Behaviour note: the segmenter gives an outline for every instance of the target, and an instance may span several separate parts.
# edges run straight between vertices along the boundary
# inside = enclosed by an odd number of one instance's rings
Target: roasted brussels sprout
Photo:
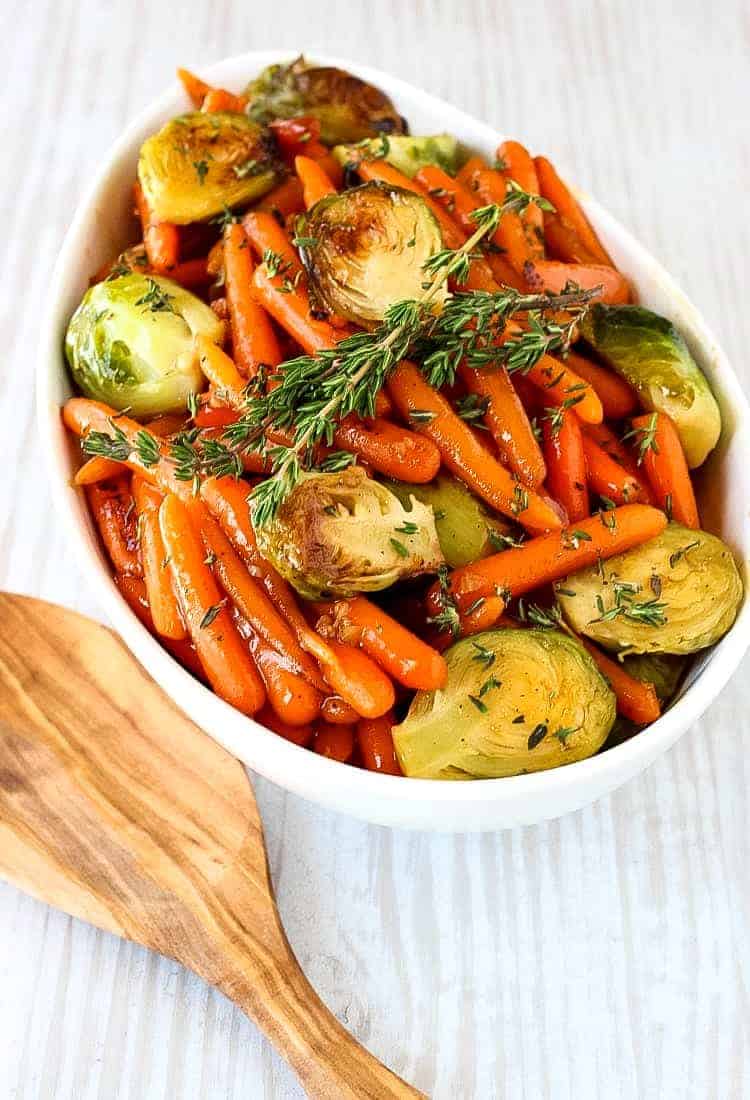
[[[549,769],[593,755],[604,742],[615,720],[615,696],[581,643],[556,629],[498,629],[459,641],[444,654],[449,670],[447,685],[441,691],[416,693],[405,721],[393,728],[394,745],[404,774],[415,777],[441,779],[491,778]]]
[[[261,122],[304,115],[319,119],[321,126],[321,140],[330,145],[357,141],[376,136],[380,133],[399,134],[405,132],[405,124],[388,97],[377,88],[341,69],[310,65],[301,57],[289,65],[275,64],[268,67],[247,86],[246,93],[250,101],[248,110],[251,117]]]
[[[454,176],[459,167],[461,158],[457,140],[452,135],[446,133],[437,135],[421,136],[400,135],[389,137],[382,136],[354,145],[338,145],[333,150],[333,155],[342,165],[353,164],[363,157],[375,157],[384,159],[408,177],[413,178],[418,170],[425,165],[437,165]]]
[[[382,319],[388,307],[397,301],[417,298],[422,294],[425,280],[424,263],[443,246],[439,225],[426,203],[416,194],[376,182],[371,182],[319,200],[301,222],[302,258],[309,275],[312,291],[323,308],[360,324],[373,325]],[[441,301],[448,291],[444,289],[434,298]]]
[[[266,193],[278,179],[279,169],[274,157],[272,139],[263,128],[242,114],[226,112],[208,113],[194,112],[173,119],[142,145],[138,167],[139,180],[150,209],[159,221],[184,224],[205,219],[237,205],[251,202]]]
[[[412,498],[432,508],[441,549],[449,568],[458,568],[490,555],[503,548],[505,539],[512,539],[512,526],[501,518],[490,514],[483,504],[463,483],[448,475],[439,474],[433,482],[423,485],[386,481],[387,488],[395,494],[406,508],[410,508]]]
[[[345,596],[384,589],[402,579],[425,573],[434,573],[443,562],[431,509],[416,502],[411,511],[406,512],[397,497],[383,485],[370,479],[361,468],[351,467],[339,473],[316,473],[305,475],[285,501],[271,523],[256,528],[259,550],[304,597],[313,598],[329,595]]]
[[[742,582],[730,549],[715,535],[670,523],[659,536],[638,547],[603,562],[600,568],[593,567],[571,575],[557,585],[557,595],[565,617],[572,627],[608,649],[626,653],[656,653],[689,654],[714,644],[729,630],[736,616],[743,594]]]
[[[580,324],[581,335],[607,364],[637,389],[643,403],[649,410],[667,413],[675,423],[689,466],[693,468],[701,465],[718,441],[721,430],[721,419],[718,406],[704,375],[692,357],[682,336],[669,320],[645,308],[631,305],[613,306],[595,304],[583,317]]]
[[[652,684],[659,700],[663,704],[669,703],[675,693],[687,663],[687,658],[671,654],[653,653],[627,655],[623,660],[623,667],[634,678],[643,682]]]
[[[184,410],[190,395],[201,390],[203,379],[194,346],[194,337],[200,334],[216,344],[223,339],[224,327],[213,311],[193,294],[167,278],[132,273],[101,281],[88,290],[70,321],[65,340],[65,352],[73,380],[86,396],[105,402],[117,410],[130,409],[136,418]]]

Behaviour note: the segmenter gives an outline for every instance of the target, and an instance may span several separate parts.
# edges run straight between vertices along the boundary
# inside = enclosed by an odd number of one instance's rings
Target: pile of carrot
[[[64,408],[65,425],[79,438],[117,426],[133,449],[124,463],[93,457],[77,473],[121,592],[138,616],[188,670],[209,684],[218,695],[278,734],[323,755],[391,774],[400,774],[390,732],[397,708],[412,691],[440,689],[448,673],[440,651],[451,638],[428,625],[451,600],[466,634],[494,626],[512,600],[656,536],[671,516],[691,528],[700,525],[693,489],[676,430],[665,414],[643,413],[634,389],[599,363],[572,350],[564,359],[546,355],[522,377],[499,366],[480,371],[463,364],[451,392],[435,390],[414,363],[403,361],[390,376],[371,419],[348,416],[335,429],[333,442],[377,474],[414,484],[430,482],[442,467],[461,480],[493,510],[521,525],[524,543],[465,566],[432,586],[424,598],[424,628],[413,631],[364,596],[306,605],[259,552],[248,509],[249,482],[239,478],[206,479],[198,490],[175,478],[168,438],[187,425],[218,432],[237,417],[247,383],[295,354],[331,349],[354,328],[313,308],[289,220],[340,188],[343,173],[321,141],[318,120],[300,117],[270,125],[289,174],[273,191],[205,244],[205,255],[188,255],[185,228],[156,222],[137,183],[133,190],[148,270],[170,276],[211,302],[228,329],[225,348],[199,338],[195,347],[208,386],[192,419],[163,417],[145,426],[95,401],[73,397]],[[601,243],[577,201],[546,158],[532,157],[518,142],[501,143],[494,164],[472,156],[454,178],[437,166],[424,166],[410,180],[385,160],[363,159],[356,168],[361,181],[377,180],[415,192],[432,208],[448,248],[459,248],[474,231],[473,210],[503,200],[511,180],[550,203],[553,211],[536,205],[502,218],[488,246],[472,258],[466,289],[560,290],[568,281],[600,290],[605,302],[628,302],[632,289]],[[660,713],[655,693],[585,641],[616,694],[621,714],[642,724]],[[245,100],[181,70],[180,77],[197,110],[244,111]],[[481,432],[456,412],[456,392],[482,403]],[[154,437],[158,459],[145,464],[136,443],[144,431]],[[244,464],[251,478],[269,472],[266,460],[250,454]],[[522,327],[511,321],[501,340],[513,340]],[[272,269],[263,259],[270,251],[279,259]]]

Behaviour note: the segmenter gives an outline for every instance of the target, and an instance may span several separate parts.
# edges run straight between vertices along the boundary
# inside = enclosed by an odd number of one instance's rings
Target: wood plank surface
[[[750,719],[745,697],[750,661],[745,661],[730,687],[670,753],[620,791],[578,814],[539,827],[479,837],[431,837],[370,827],[315,808],[264,782],[256,783],[273,876],[287,933],[309,979],[338,1018],[403,1077],[440,1100],[731,1100],[750,1095],[750,798]],[[541,0],[532,6],[505,0],[276,0],[271,4],[189,0],[35,0],[22,6],[5,0],[0,9],[5,75],[0,117],[5,162],[0,194],[2,256],[0,450],[0,584],[97,614],[94,599],[71,559],[49,498],[33,421],[31,372],[36,352],[38,311],[63,234],[96,161],[128,120],[170,81],[178,63],[196,67],[249,48],[322,49],[390,70],[519,136],[601,200],[664,262],[703,310],[745,383],[750,382],[747,292],[750,64],[750,17],[744,0]],[[237,1010],[179,967],[0,886],[0,1100],[288,1100],[302,1096],[290,1073]]]

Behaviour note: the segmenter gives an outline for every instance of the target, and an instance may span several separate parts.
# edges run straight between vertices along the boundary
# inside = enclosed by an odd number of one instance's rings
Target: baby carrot
[[[477,441],[468,426],[453,410],[443,395],[429,385],[415,365],[403,360],[388,380],[388,391],[402,417],[407,420],[414,411],[433,413],[432,419],[418,423],[418,430],[429,437],[438,447],[445,465],[496,510],[519,521],[528,529],[537,532],[559,527],[563,524],[554,506],[532,490],[524,489],[499,462],[493,459]]]
[[[273,604],[286,621],[301,644],[310,631],[291,587],[270,564],[259,553],[250,517],[250,511],[248,499],[249,486],[231,477],[206,478],[201,484],[201,496],[211,512],[215,516],[253,578],[260,582]],[[320,690],[325,690],[325,684],[317,670],[311,671],[309,679]]]
[[[505,369],[501,366],[488,370],[473,369],[464,364],[459,369],[460,376],[469,391],[485,401],[487,406],[484,419],[496,443],[501,463],[515,472],[521,482],[535,490],[544,480],[546,475],[545,461],[533,431],[526,411]]]
[[[512,267],[519,272],[523,272],[525,265],[533,260],[538,254],[538,241],[532,242],[519,215],[514,212],[505,212],[491,238],[492,242],[500,249]],[[479,172],[476,177],[476,189],[484,203],[502,205],[506,197],[508,184],[504,176],[498,170],[486,169]]]
[[[597,263],[614,267],[612,260],[602,244],[579,204],[557,173],[554,167],[547,158],[539,156],[534,158],[541,193],[555,208],[555,214],[569,224],[587,249],[596,259]]]
[[[529,291],[535,293],[548,292],[556,294],[561,293],[566,285],[571,282],[586,290],[599,289],[598,300],[608,304],[628,304],[632,299],[632,291],[629,281],[614,268],[603,265],[593,264],[589,265],[565,263],[552,260],[529,260],[522,269]]]
[[[254,208],[255,213],[263,212],[269,213],[282,221],[294,214],[301,213],[304,209],[303,188],[300,180],[295,176],[290,176],[279,184],[265,195]]]
[[[262,585],[251,575],[219,523],[204,508],[200,518],[200,531],[214,574],[220,585],[241,613],[255,634],[284,656],[291,670],[306,677],[312,683],[319,679],[316,666],[309,656],[301,647],[294,633],[286,620],[276,608]]]
[[[137,576],[142,576],[142,567],[138,549],[137,520],[129,478],[121,473],[118,478],[107,482],[86,486],[86,495],[90,510],[99,531],[102,541],[116,572]]]
[[[625,470],[639,480],[639,473],[636,458],[633,452],[627,448],[615,431],[607,424],[603,422],[599,424],[588,424],[584,426],[584,434],[604,451]]]
[[[218,398],[228,398],[235,399],[239,398],[247,381],[237,368],[233,359],[217,345],[199,333],[195,338],[195,344],[198,355],[199,364],[204,375],[214,388]]]
[[[67,428],[80,437],[86,437],[92,431],[112,437],[116,433],[122,433],[123,440],[132,448],[122,464],[132,470],[139,473],[147,480],[157,485],[164,492],[169,492],[184,498],[191,496],[191,482],[178,480],[174,474],[174,466],[164,454],[163,446],[154,435],[137,422],[102,403],[85,398],[74,397],[68,400],[63,408],[63,420]],[[155,448],[162,454],[155,462],[144,462],[139,454],[138,445],[144,441],[154,441]]]
[[[552,403],[556,405],[573,407],[577,416],[586,423],[600,423],[603,417],[602,404],[591,385],[573,371],[567,364],[545,354],[528,369],[523,372],[524,376],[543,392],[545,404]],[[504,343],[519,336],[523,329],[515,322],[508,322],[502,337]]]
[[[331,725],[318,722],[311,747],[316,753],[341,762],[347,762],[352,756],[354,749],[354,727],[342,725]]]
[[[73,480],[75,485],[82,486],[89,485],[120,476],[123,469],[122,464],[113,460],[98,456],[94,456],[86,461],[76,473]]]
[[[332,347],[346,334],[327,321],[314,317],[307,290],[302,284],[293,285],[283,274],[271,276],[265,263],[256,268],[253,277],[253,292],[257,301],[290,336],[309,354]]]
[[[463,186],[471,190],[476,190],[475,183],[477,173],[489,167],[486,161],[481,157],[477,155],[472,155],[459,170],[456,175],[456,180]]]
[[[114,577],[116,586],[127,603],[139,620],[151,634],[156,635],[145,585],[142,578],[119,574]],[[193,643],[188,638],[178,641],[162,636],[158,639],[164,647],[185,669],[202,682],[206,683],[206,677]]]
[[[249,242],[242,225],[237,222],[226,227],[224,235],[224,263],[226,283],[226,294],[232,334],[232,346],[235,360],[240,373],[247,378],[254,378],[261,366],[276,366],[281,362],[282,356],[273,326],[267,314],[254,298],[252,292],[252,277],[254,266],[252,261]]]
[[[556,214],[545,211],[543,221],[544,239],[548,255],[552,258],[567,263],[572,263],[588,265],[600,262],[597,256],[589,250],[570,224]]]
[[[435,690],[445,685],[447,677],[447,667],[444,660],[437,652],[381,609],[363,597],[357,597],[350,600],[336,602],[333,611],[333,628],[342,641],[359,645],[395,680],[412,690]]]
[[[177,75],[190,99],[196,109],[200,108],[206,96],[211,90],[211,86],[202,80],[190,71],[183,68],[177,68]]]
[[[177,265],[179,257],[179,234],[176,226],[169,223],[158,222],[153,216],[140,185],[137,181],[134,186],[134,196],[137,214],[141,220],[144,244],[149,263],[154,272],[166,274]]]
[[[395,703],[395,694],[392,682],[383,670],[365,653],[354,647],[334,641],[325,640],[308,628],[302,644],[318,661],[333,692],[339,695],[362,717],[378,717],[387,712]]]
[[[241,629],[242,634],[246,639],[252,656],[264,684],[268,705],[287,726],[308,726],[319,716],[321,697],[319,692],[302,676],[291,668],[286,657],[251,630],[247,634]]]
[[[352,724],[357,722],[358,718],[356,711],[339,696],[335,695],[329,695],[323,699],[321,706],[321,716],[328,722],[332,724]]]
[[[638,408],[638,400],[635,391],[624,379],[607,368],[573,351],[569,351],[565,359],[566,364],[581,378],[589,383],[599,398],[605,418],[613,420],[624,419]]]
[[[641,442],[642,463],[649,481],[657,506],[669,512],[676,522],[693,529],[700,528],[700,520],[694,491],[687,464],[680,440],[673,422],[667,414],[655,412],[635,417],[631,423],[636,440]]]
[[[133,497],[138,518],[140,552],[144,577],[154,628],[159,635],[180,641],[186,637],[186,632],[172,584],[159,523],[159,511],[163,497],[158,490],[138,476],[133,477]]]
[[[653,684],[640,681],[629,675],[621,664],[607,656],[587,639],[580,637],[579,640],[591,655],[602,674],[609,683],[616,697],[618,712],[624,717],[638,724],[644,725],[652,723],[660,716],[661,708]]]
[[[596,564],[599,559],[606,559],[656,537],[666,526],[666,516],[658,509],[643,504],[630,504],[581,520],[575,527],[549,533],[534,538],[517,548],[512,548],[454,571],[451,577],[451,591],[460,608],[468,607],[478,594],[500,591],[519,596],[546,583],[561,579],[571,573]],[[440,609],[440,593],[437,589],[430,593],[430,608]]]
[[[509,140],[500,144],[496,152],[498,163],[502,165],[500,170],[506,178],[515,181],[527,194],[540,195],[539,182],[534,162],[525,147],[516,141]],[[543,236],[543,218],[542,211],[537,204],[531,203],[520,216],[530,250],[533,256],[540,258],[544,257]]]
[[[437,475],[441,462],[440,452],[433,442],[421,435],[381,418],[375,418],[364,421],[351,414],[338,424],[334,433],[334,441],[337,447],[354,453],[379,472],[394,479],[412,483],[427,483]]]
[[[210,88],[206,94],[201,105],[201,112],[206,113],[225,112],[244,113],[247,103],[246,97],[236,95],[222,88]]]
[[[167,494],[159,512],[161,532],[175,589],[185,623],[207,676],[216,694],[245,714],[251,715],[257,712],[265,701],[264,687],[253,662],[234,625],[231,614],[205,560],[205,552],[199,535],[193,526],[187,506],[174,495]]]
[[[254,716],[256,721],[285,739],[293,743],[303,747],[309,746],[315,733],[312,725],[292,726],[282,721],[267,702],[262,709]]]
[[[336,193],[336,188],[324,169],[318,161],[312,159],[308,156],[296,156],[294,163],[296,173],[303,185],[303,194],[305,206],[308,210],[321,199]]]
[[[550,412],[542,421],[544,448],[548,474],[547,485],[550,493],[565,509],[570,523],[575,523],[589,516],[589,502],[586,476],[586,463],[580,422],[571,409],[558,408]]]
[[[357,725],[357,740],[365,769],[392,775],[403,775],[396,756],[391,730],[394,722],[393,715],[389,713],[377,719],[362,719]]]
[[[638,502],[649,503],[651,499],[648,489],[641,479],[624,468],[595,442],[590,436],[584,433],[583,438],[583,446],[585,457],[587,482],[592,491],[620,505]]]

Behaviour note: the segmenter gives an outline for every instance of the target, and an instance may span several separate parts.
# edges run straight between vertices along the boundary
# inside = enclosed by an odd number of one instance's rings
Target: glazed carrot
[[[648,489],[641,479],[624,468],[595,442],[591,437],[584,433],[583,438],[583,447],[585,456],[587,481],[591,490],[600,496],[605,497],[619,505],[638,502],[647,503],[652,499]]]
[[[612,260],[596,234],[579,204],[557,173],[554,167],[547,158],[539,156],[534,158],[541,193],[555,208],[555,214],[566,221],[598,263],[614,267]]]
[[[637,433],[635,438],[643,443],[642,460],[657,506],[665,510],[678,522],[689,528],[696,529],[700,528],[700,520],[693,487],[683,449],[673,422],[667,414],[656,412],[635,417],[632,421],[632,430]]]
[[[539,182],[534,162],[525,147],[516,141],[509,140],[500,144],[496,152],[498,160],[503,166],[501,170],[505,177],[513,180],[527,193],[536,195],[540,194]],[[543,218],[542,211],[537,204],[530,204],[520,216],[532,254],[539,258],[544,257],[543,236]]]
[[[254,266],[251,256],[249,241],[242,225],[237,222],[226,227],[224,235],[224,263],[226,286],[226,295],[231,327],[233,353],[239,372],[247,378],[254,378],[261,366],[276,366],[281,362],[282,356],[276,335],[268,315],[255,300],[252,293],[252,278]]]
[[[342,338],[342,331],[334,327],[330,322],[316,318],[313,314],[307,290],[303,285],[284,284],[285,275],[270,276],[266,265],[262,264],[255,269],[253,277],[253,292],[257,301],[290,336],[309,354],[332,347]]]
[[[581,378],[589,383],[599,398],[605,418],[615,420],[624,419],[638,408],[638,399],[634,390],[624,379],[607,368],[573,351],[569,351],[565,360],[566,364]]]
[[[254,208],[254,212],[267,212],[282,221],[293,214],[301,213],[304,209],[303,191],[301,181],[295,176],[290,176],[266,194],[257,204]]]
[[[246,97],[236,95],[222,88],[211,88],[206,94],[201,105],[201,112],[206,113],[226,112],[237,113],[244,113],[247,103]]]
[[[181,262],[169,270],[169,278],[186,289],[193,290],[200,290],[206,288],[212,282],[212,277],[208,269],[206,260],[200,257]]]
[[[384,160],[360,161],[356,169],[363,180],[379,180],[392,186],[396,186],[419,195],[431,209],[440,226],[445,246],[452,249],[458,249],[465,243],[466,235],[459,227],[448,212],[416,180],[410,179]],[[470,266],[469,278],[461,285],[462,289],[494,291],[498,288],[485,260],[481,257],[473,260]]]
[[[114,579],[119,591],[139,620],[151,634],[156,635],[144,581],[140,578],[122,574],[117,574]],[[205,683],[206,679],[205,674],[192,642],[187,639],[179,641],[164,637],[158,639],[164,647],[183,667],[198,679]]]
[[[267,252],[272,252],[281,259],[279,265],[286,277],[293,279],[303,268],[298,254],[292,244],[289,235],[272,214],[265,211],[256,209],[246,214],[242,221],[242,225],[256,255],[261,261]]]
[[[571,409],[557,407],[553,415],[545,416],[542,422],[545,455],[548,474],[546,483],[550,493],[565,509],[570,523],[576,523],[589,515],[589,502],[586,475],[586,463],[580,422]]]
[[[302,182],[305,207],[309,210],[316,203],[321,199],[336,193],[336,188],[320,163],[307,156],[297,155],[294,162],[295,172]]]
[[[284,657],[291,671],[306,678],[311,684],[320,679],[315,664],[299,644],[296,636],[287,621],[277,609],[264,588],[251,574],[220,525],[204,508],[200,517],[200,531],[215,577],[222,588],[241,613],[254,633]]]
[[[195,108],[200,108],[206,95],[211,91],[211,86],[189,71],[183,68],[177,68],[177,75]]]
[[[354,727],[342,725],[331,725],[319,723],[316,728],[311,748],[317,753],[340,762],[347,762],[352,756],[354,749]]]
[[[585,423],[600,423],[603,417],[602,404],[591,385],[574,372],[567,364],[545,354],[539,360],[523,373],[525,377],[543,392],[545,404],[563,405],[572,399],[577,399],[574,408],[576,415]],[[509,322],[504,330],[502,342],[517,338],[523,331],[517,323]]]
[[[572,282],[585,290],[601,289],[596,299],[608,304],[628,304],[632,299],[632,293],[629,281],[614,268],[603,265],[570,264],[552,260],[530,260],[522,269],[529,291],[536,293],[546,292],[561,293],[567,283]]]
[[[264,687],[253,662],[234,625],[231,614],[204,558],[205,552],[198,532],[194,529],[187,506],[174,495],[168,493],[161,506],[159,515],[161,532],[175,589],[185,623],[207,676],[216,694],[245,714],[251,715],[257,712],[265,701]]]
[[[302,747],[308,747],[314,735],[313,725],[292,726],[282,721],[268,703],[253,717],[258,723],[287,740]]]
[[[492,243],[502,250],[505,258],[516,271],[523,272],[524,265],[532,261],[538,254],[538,242],[533,245],[519,215],[514,212],[505,212],[491,238]],[[485,204],[502,204],[505,200],[508,186],[505,178],[499,171],[486,169],[476,173],[476,191]]]
[[[187,635],[173,588],[159,523],[159,511],[163,497],[159,491],[136,475],[133,479],[133,497],[138,518],[140,553],[148,599],[155,631],[160,635],[176,640],[183,640]]]
[[[381,609],[363,597],[357,597],[349,600],[337,601],[333,608],[332,627],[340,641],[360,646],[395,680],[413,690],[435,690],[444,686],[447,678],[447,667],[444,660],[437,652]]]
[[[391,730],[395,720],[391,713],[376,719],[362,719],[357,725],[357,740],[365,769],[392,775],[403,775],[396,756]]]
[[[590,265],[600,262],[599,258],[588,249],[571,225],[567,221],[556,214],[545,211],[543,221],[544,240],[547,252],[551,258],[567,263]]]
[[[89,485],[120,476],[123,469],[122,464],[113,460],[97,456],[95,456],[86,460],[76,473],[73,480],[74,484],[81,486]]]
[[[236,409],[223,405],[213,406],[203,404],[194,417],[194,423],[196,427],[205,428],[223,428],[237,421],[239,414]],[[221,392],[221,397],[225,398],[225,392]]]
[[[606,423],[584,426],[584,433],[626,471],[631,474],[640,481],[636,457],[625,445],[613,429]]]
[[[101,539],[116,572],[136,576],[142,576],[142,567],[138,549],[137,521],[129,477],[123,476],[121,467],[119,477],[105,483],[88,485],[85,491],[90,511],[99,531]]]
[[[134,196],[137,213],[141,221],[144,245],[150,266],[155,272],[163,274],[168,273],[177,265],[179,258],[179,236],[177,227],[172,224],[155,220],[149,208],[140,184],[137,181],[134,185]]]
[[[292,168],[296,156],[301,155],[320,164],[335,187],[339,187],[343,180],[343,169],[320,140],[320,121],[312,116],[300,116],[289,119],[280,119],[272,121],[269,126],[279,145],[285,161]]]
[[[85,398],[70,398],[63,408],[63,420],[67,428],[81,438],[93,431],[112,436],[115,430],[121,431],[132,449],[123,466],[141,474],[147,480],[157,485],[164,492],[171,492],[183,498],[189,497],[191,493],[190,482],[178,480],[174,474],[174,466],[164,454],[163,444],[158,445],[163,455],[155,464],[145,464],[139,456],[137,447],[139,438],[145,437],[153,439],[157,438],[138,423],[102,403]]]
[[[387,712],[395,703],[395,694],[392,682],[386,674],[367,654],[354,647],[334,641],[325,640],[308,628],[302,644],[318,661],[333,692],[339,695],[362,717],[378,717]]]
[[[328,722],[332,724],[352,724],[357,722],[358,718],[356,711],[339,696],[335,695],[329,695],[321,702],[321,716]]]
[[[308,726],[319,716],[321,695],[306,679],[289,667],[288,659],[251,630],[246,636],[243,629],[240,633],[247,638],[249,648],[266,690],[268,705],[287,726]]]
[[[433,442],[421,435],[381,418],[362,420],[352,415],[339,422],[334,433],[334,442],[338,448],[350,451],[366,461],[378,472],[394,479],[412,483],[428,483],[437,475],[441,462],[440,452]]]
[[[245,385],[246,380],[237,368],[233,359],[220,348],[202,334],[198,334],[195,338],[195,344],[201,370],[213,387],[219,400],[225,395],[235,398],[239,397]]]
[[[562,522],[554,506],[534,491],[524,489],[498,461],[494,460],[476,440],[467,424],[454,412],[445,397],[427,383],[423,375],[415,365],[403,360],[388,380],[388,391],[402,417],[407,420],[414,411],[434,413],[432,420],[418,423],[418,430],[432,440],[440,451],[444,464],[496,510],[517,520],[529,530],[537,532],[560,527]]]
[[[469,391],[488,403],[484,419],[496,443],[501,463],[515,472],[521,482],[532,488],[536,488],[544,481],[546,474],[545,461],[526,412],[504,367],[498,366],[490,370],[473,369],[465,364],[459,368],[459,375]]]
[[[478,172],[488,168],[487,162],[481,157],[477,155],[471,155],[456,175],[456,180],[463,186],[471,190],[475,189],[474,185]]]
[[[291,587],[270,564],[259,553],[251,521],[248,499],[249,489],[247,485],[231,477],[206,478],[201,485],[201,496],[239,554],[251,576],[260,582],[276,608],[285,619],[300,643],[309,633],[309,627],[299,608],[295,595]],[[320,690],[325,689],[325,685],[317,670],[310,677],[312,683]]]
[[[519,596],[546,583],[561,579],[571,573],[596,564],[599,559],[606,559],[656,537],[666,526],[666,516],[656,508],[639,504],[631,504],[581,520],[575,527],[553,532],[533,538],[518,548],[512,548],[454,571],[451,577],[451,591],[460,608],[466,608],[480,594],[500,590]],[[440,594],[437,588],[430,592],[429,603],[431,614],[440,609]]]
[[[163,439],[182,431],[187,426],[187,416],[184,414],[178,414],[167,413],[160,414],[144,422],[144,426],[150,433]]]
[[[624,717],[638,724],[644,725],[652,723],[660,716],[661,708],[653,684],[640,681],[628,674],[620,663],[607,656],[585,638],[579,637],[580,641],[593,658],[602,674],[609,683],[616,697],[618,712]]]

